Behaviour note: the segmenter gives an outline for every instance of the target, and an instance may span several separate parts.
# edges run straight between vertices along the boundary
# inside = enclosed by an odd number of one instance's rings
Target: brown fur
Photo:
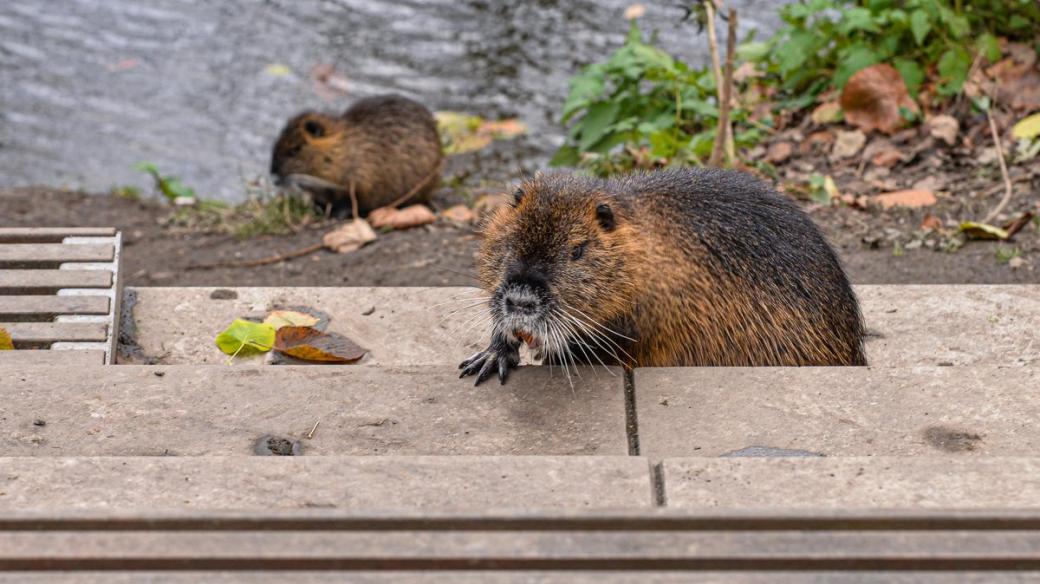
[[[584,362],[593,348],[596,360],[617,357],[625,366],[741,366],[864,365],[863,330],[858,304],[837,257],[808,217],[795,205],[747,174],[707,169],[690,169],[633,175],[605,181],[560,174],[540,176],[522,185],[516,206],[503,208],[487,223],[479,268],[482,287],[493,294],[502,288],[504,274],[521,265],[546,276],[549,300],[574,316],[620,334],[608,334],[623,350],[608,351],[586,338],[570,342],[572,356]],[[607,230],[597,222],[596,207],[605,203],[612,208],[616,223]],[[586,241],[582,257],[573,261],[568,252]]]
[[[435,185],[443,157],[435,120],[424,106],[401,96],[387,95],[360,100],[339,117],[315,112],[304,112],[291,119],[282,131],[273,150],[271,172],[281,178],[297,176],[313,177],[338,186],[338,189],[308,188],[318,205],[332,204],[349,209],[349,189],[353,184],[361,213],[392,203],[424,181],[426,182],[408,202],[425,202]]]

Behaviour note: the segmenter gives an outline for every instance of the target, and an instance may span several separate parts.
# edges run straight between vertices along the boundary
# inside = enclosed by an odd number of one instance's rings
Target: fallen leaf
[[[835,137],[831,131],[827,130],[823,130],[812,133],[808,136],[800,144],[798,148],[799,153],[804,155],[816,152],[818,148],[822,151],[825,147],[834,143]]]
[[[288,310],[274,310],[265,318],[263,322],[270,325],[277,330],[287,326],[303,326],[312,327],[319,323],[319,319],[309,314]]]
[[[789,142],[776,142],[770,145],[765,155],[765,159],[766,161],[774,164],[781,163],[789,159],[792,154],[794,149],[792,144]]]
[[[937,217],[929,213],[923,218],[920,228],[924,230],[938,231],[942,229],[942,224],[941,220]]]
[[[444,150],[446,154],[459,154],[483,149],[496,139],[510,139],[526,133],[527,129],[525,125],[515,118],[495,121],[489,121],[480,117],[456,112],[440,111],[435,113],[438,129],[444,143]]]
[[[222,332],[215,339],[216,344],[221,351],[233,357],[242,356],[270,351],[275,341],[275,328],[269,324],[252,322],[240,319],[236,319]]]
[[[927,125],[930,135],[934,138],[943,140],[948,145],[953,146],[956,142],[960,127],[957,119],[949,115],[944,114],[931,117],[927,120]]]
[[[470,208],[464,205],[456,205],[444,210],[441,214],[441,216],[450,221],[461,223],[470,223],[475,219],[476,215]]]
[[[629,20],[633,20],[641,17],[646,13],[646,8],[643,4],[637,3],[628,6],[625,10],[623,14],[624,19]]]
[[[997,92],[996,98],[999,103],[1006,104],[1016,111],[1021,112],[1028,112],[1040,109],[1040,73],[1033,63],[1017,61],[1014,57],[1009,57],[987,69],[987,74],[994,79]]]
[[[836,159],[842,159],[851,157],[858,153],[863,147],[866,141],[866,137],[864,133],[858,130],[850,131],[837,131],[836,138],[831,153],[831,158]]]
[[[1011,238],[1032,221],[1035,215],[1032,211],[1027,211],[1022,213],[1019,217],[1010,221],[1003,225],[1003,229],[1007,232],[1007,237]]]
[[[841,105],[836,101],[824,103],[816,107],[811,114],[811,120],[814,124],[821,125],[840,122],[842,118],[842,112]]]
[[[913,208],[919,208],[936,204],[937,200],[933,192],[925,190],[902,190],[874,196],[872,201],[881,205],[883,209],[889,209],[895,206]]]
[[[287,326],[277,330],[276,339],[274,345],[275,350],[294,358],[306,361],[330,363],[352,363],[363,357],[367,351],[343,335],[323,332],[308,326]]]
[[[906,156],[903,151],[898,148],[888,139],[878,137],[873,140],[866,147],[863,152],[863,158],[869,160],[874,166],[879,167],[888,168],[893,166],[898,163],[906,160]]]
[[[291,74],[291,69],[286,65],[279,63],[273,63],[268,65],[264,69],[264,73],[268,75],[280,77],[281,76],[287,76]]]
[[[989,240],[1006,240],[1008,237],[1008,232],[1001,228],[987,224],[968,221],[960,223],[959,230],[972,239]]]
[[[425,205],[418,204],[399,209],[388,207],[377,208],[368,214],[368,221],[374,229],[390,228],[395,229],[405,229],[435,222],[437,217]]]
[[[14,350],[13,340],[10,334],[2,327],[0,327],[0,350]]]
[[[1017,139],[1022,140],[1031,140],[1040,135],[1040,112],[1026,117],[1016,123],[1012,129],[1012,136]]]
[[[840,104],[847,122],[865,132],[878,130],[889,135],[899,129],[905,122],[901,109],[905,109],[914,114],[919,114],[919,109],[916,103],[909,95],[901,74],[891,66],[883,63],[870,66],[855,73],[848,81],[841,95]]]
[[[356,219],[345,223],[339,227],[323,235],[322,242],[325,247],[340,254],[350,253],[375,240],[377,236],[369,224],[363,219]]]

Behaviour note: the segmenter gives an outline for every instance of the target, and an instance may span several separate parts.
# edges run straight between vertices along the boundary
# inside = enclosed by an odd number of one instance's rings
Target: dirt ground
[[[116,226],[125,232],[124,272],[128,286],[427,286],[474,285],[474,260],[480,237],[474,228],[441,222],[415,229],[382,234],[376,242],[345,256],[322,250],[287,261],[255,267],[192,268],[199,265],[235,262],[290,252],[320,242],[321,236],[331,225],[317,225],[295,235],[259,237],[242,241],[226,235],[202,233],[165,225],[170,209],[155,202],[139,202],[108,195],[95,195],[38,187],[0,190],[0,226]],[[837,248],[854,283],[1040,283],[1040,237],[1036,223],[1031,223],[1010,242],[969,241],[955,252],[935,251],[919,233],[925,210],[863,210],[850,207],[822,207],[807,205],[807,210]],[[926,211],[943,218],[941,204]],[[1012,249],[1021,262],[1006,261]],[[1031,204],[1028,194],[1016,207]]]

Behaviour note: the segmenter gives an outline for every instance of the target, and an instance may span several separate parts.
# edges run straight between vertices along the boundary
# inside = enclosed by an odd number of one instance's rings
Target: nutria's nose
[[[540,306],[540,301],[536,295],[528,289],[521,288],[508,291],[504,296],[505,311],[509,314],[526,316],[535,314]]]

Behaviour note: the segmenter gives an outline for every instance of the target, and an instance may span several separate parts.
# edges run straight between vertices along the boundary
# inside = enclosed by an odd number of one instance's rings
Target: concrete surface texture
[[[454,365],[485,346],[489,332],[482,300],[486,294],[474,288],[358,288],[132,288],[123,311],[132,317],[132,328],[123,327],[139,348],[135,361],[175,364],[222,363],[226,358],[212,343],[217,334],[235,318],[261,318],[274,308],[305,305],[332,315],[329,330],[346,335],[371,351],[360,364],[373,366],[392,365]],[[868,329],[867,350],[870,365],[889,367],[920,365],[1040,365],[1040,286],[858,286],[857,290]],[[261,358],[238,362],[245,366],[264,363]]]

